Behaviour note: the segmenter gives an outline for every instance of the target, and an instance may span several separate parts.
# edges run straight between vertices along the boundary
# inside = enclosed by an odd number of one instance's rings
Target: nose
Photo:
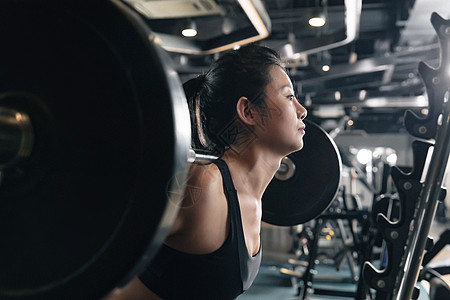
[[[297,117],[301,120],[305,119],[307,115],[307,111],[306,108],[301,105],[298,101],[299,100],[296,100],[297,108]]]

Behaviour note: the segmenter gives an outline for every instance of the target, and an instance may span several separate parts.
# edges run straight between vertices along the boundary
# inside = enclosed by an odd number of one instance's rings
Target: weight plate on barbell
[[[295,166],[294,174],[288,179],[284,180],[280,180],[275,177],[271,181],[262,198],[263,214],[263,221],[274,225],[287,226],[291,226],[305,223],[320,215],[323,211],[327,209],[337,194],[340,184],[342,164],[338,148],[330,136],[319,126],[313,122],[305,118],[306,129],[306,133],[303,138],[304,146],[301,150],[293,153],[287,156]]]
[[[150,39],[151,33],[135,13],[120,1],[52,1],[48,0],[24,1],[3,1],[0,5],[0,106],[26,114],[30,119],[34,137],[31,153],[28,158],[3,170],[0,186],[0,299],[98,299],[116,286],[129,280],[145,267],[162,243],[177,212],[183,185],[177,186],[187,169],[187,154],[190,144],[189,116],[185,96],[177,75],[169,65],[169,58]],[[176,173],[178,181],[170,180]],[[174,184],[167,190],[168,181]]]

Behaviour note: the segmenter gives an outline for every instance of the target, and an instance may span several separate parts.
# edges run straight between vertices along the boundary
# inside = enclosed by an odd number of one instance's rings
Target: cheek
[[[294,126],[297,127],[298,120],[296,111],[293,109],[289,109],[291,110],[286,111],[284,115],[284,117],[287,123],[289,123]]]

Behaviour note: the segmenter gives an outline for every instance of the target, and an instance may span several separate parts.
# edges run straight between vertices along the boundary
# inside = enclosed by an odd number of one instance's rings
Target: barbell
[[[7,0],[0,3],[0,114],[0,299],[99,299],[115,287],[123,285],[144,269],[163,242],[177,213],[182,197],[189,162],[209,163],[214,157],[193,152],[190,148],[190,119],[185,96],[177,74],[171,64],[171,59],[158,45],[151,31],[136,12],[118,0],[75,1],[36,0]],[[307,133],[304,138],[305,149],[287,156],[263,197],[263,220],[276,225],[293,225],[309,221],[326,209],[336,195],[340,180],[341,160],[334,141],[317,125],[307,120]]]

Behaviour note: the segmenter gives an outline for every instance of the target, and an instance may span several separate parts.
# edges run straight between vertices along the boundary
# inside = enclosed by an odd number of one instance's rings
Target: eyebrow
[[[281,90],[285,88],[294,89],[292,85],[289,85],[288,84],[281,86],[279,89]]]

